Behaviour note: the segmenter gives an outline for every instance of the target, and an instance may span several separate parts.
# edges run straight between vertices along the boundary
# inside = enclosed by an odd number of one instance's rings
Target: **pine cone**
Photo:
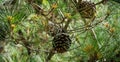
[[[58,33],[54,38],[52,43],[54,50],[58,53],[63,53],[67,51],[70,47],[71,43],[71,40],[68,34],[66,33]]]
[[[7,36],[6,32],[1,29],[0,30],[0,41],[3,40],[5,40],[6,34]]]
[[[93,3],[86,1],[82,1],[82,2],[77,4],[77,8],[80,13],[81,17],[84,18],[89,18],[90,19],[94,17],[96,12],[96,8],[94,4],[95,3]]]
[[[63,53],[67,51],[69,50],[67,49],[69,49],[71,44],[71,40],[68,34],[62,29],[62,31],[58,32],[54,37],[52,43],[53,47],[50,51],[48,57],[47,55],[46,62],[48,62],[50,60],[55,53]]]
[[[51,22],[49,22],[47,28],[48,33],[50,36],[54,36],[58,33],[66,32],[62,29],[62,28],[55,24]]]
[[[0,41],[4,41],[8,33],[9,32],[8,27],[5,23],[1,21],[0,24]]]

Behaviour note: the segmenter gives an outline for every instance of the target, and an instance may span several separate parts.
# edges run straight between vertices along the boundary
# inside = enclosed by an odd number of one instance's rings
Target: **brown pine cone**
[[[69,49],[71,44],[71,40],[68,34],[66,33],[59,33],[55,36],[54,37],[52,44],[54,49],[57,53],[63,53],[67,51],[69,50],[67,49]]]
[[[96,12],[96,8],[94,4],[95,3],[93,3],[86,1],[82,1],[82,2],[77,4],[77,8],[82,18],[86,18],[90,19],[94,17]]]

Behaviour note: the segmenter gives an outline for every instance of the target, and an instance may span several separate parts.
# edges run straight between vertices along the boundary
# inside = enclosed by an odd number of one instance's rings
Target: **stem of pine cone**
[[[65,23],[64,30],[66,31],[69,25],[72,20],[70,19]]]
[[[48,54],[47,59],[46,57],[46,62],[50,62],[48,61],[51,60],[52,57],[55,53],[54,49],[51,49],[49,53]]]

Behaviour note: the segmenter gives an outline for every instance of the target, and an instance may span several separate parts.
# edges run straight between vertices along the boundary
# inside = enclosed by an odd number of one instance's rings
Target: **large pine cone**
[[[84,18],[89,18],[89,19],[94,17],[96,12],[96,8],[94,4],[95,3],[93,3],[86,1],[82,1],[82,2],[77,4],[77,8],[80,13],[81,17]]]
[[[67,49],[69,49],[71,44],[71,40],[68,34],[66,33],[59,33],[57,34],[55,35],[57,36],[54,36],[53,42],[52,42],[54,50],[58,53],[63,53],[67,51],[69,50]]]

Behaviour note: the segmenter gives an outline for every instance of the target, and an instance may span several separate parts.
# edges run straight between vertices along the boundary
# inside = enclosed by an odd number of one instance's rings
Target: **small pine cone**
[[[9,29],[7,25],[6,23],[5,25],[5,23],[1,21],[0,24],[0,41],[4,41],[6,38],[6,37],[9,33]]]
[[[93,3],[86,1],[82,1],[82,2],[77,4],[77,8],[80,13],[80,14],[82,18],[86,18],[90,19],[94,17],[96,12],[96,8],[94,4],[95,3]]]
[[[59,28],[55,26],[49,26],[48,33],[50,36],[54,36],[58,33],[56,32],[59,32]]]
[[[0,46],[0,54],[2,52],[4,48]]]
[[[7,34],[4,30],[0,29],[0,41],[3,40],[5,40],[5,38]]]
[[[54,36],[58,33],[65,32],[64,30],[57,25],[53,24],[55,23],[49,22],[47,29],[48,33],[50,36]]]
[[[67,49],[69,49],[71,44],[71,40],[68,34],[66,33],[59,33],[55,36],[54,37],[52,44],[54,49],[57,53],[63,53],[67,51],[69,50]]]

